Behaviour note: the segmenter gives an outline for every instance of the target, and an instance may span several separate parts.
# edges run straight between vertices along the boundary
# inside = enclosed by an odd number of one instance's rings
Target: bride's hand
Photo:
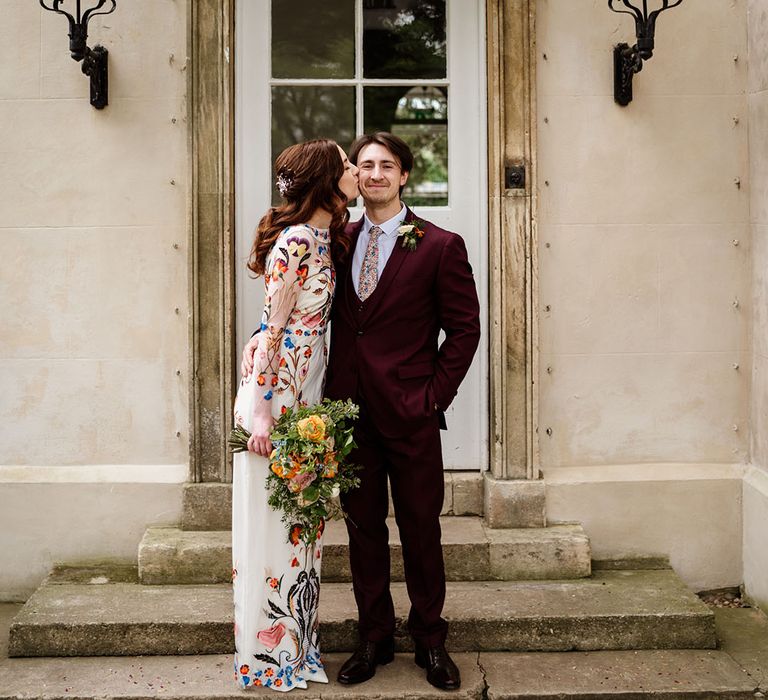
[[[265,416],[257,415],[253,415],[252,432],[247,444],[248,450],[264,457],[269,457],[272,450],[272,444],[270,438],[270,433],[274,424],[274,418],[270,415]]]
[[[251,338],[244,348],[242,355],[241,370],[241,376],[244,378],[248,378],[253,370],[253,364],[254,366],[253,358],[258,342],[259,335],[257,331]]]

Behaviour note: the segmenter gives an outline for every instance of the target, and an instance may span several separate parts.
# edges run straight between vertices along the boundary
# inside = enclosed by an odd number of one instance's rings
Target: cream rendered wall
[[[5,0],[0,30],[0,299],[0,532],[0,599],[18,597],[28,592],[56,559],[133,552],[146,522],[177,520],[187,460],[187,241],[186,3],[181,0],[134,0],[119,3],[115,14],[92,21],[88,45],[100,42],[110,50],[110,105],[100,112],[88,104],[88,82],[68,53],[67,21],[29,0]],[[114,513],[113,528],[103,517]],[[66,465],[80,465],[73,476]],[[42,512],[52,518],[44,525]]]
[[[612,46],[621,41],[634,42],[634,24],[629,16],[612,13],[604,0],[538,0],[537,19],[540,359],[540,462],[548,484],[547,509],[550,520],[584,520],[597,558],[664,554],[691,585],[702,590],[741,582],[741,474],[749,449],[750,321],[751,317],[748,134],[746,90],[746,1],[685,3],[662,14],[657,24],[655,54],[634,81],[634,101],[624,109],[613,102]]]
[[[751,225],[753,245],[753,379],[751,409],[752,437],[751,445],[753,466],[749,471],[744,483],[744,584],[749,595],[768,610],[768,0],[748,0],[748,15],[749,68],[748,75],[749,135],[751,182]]]

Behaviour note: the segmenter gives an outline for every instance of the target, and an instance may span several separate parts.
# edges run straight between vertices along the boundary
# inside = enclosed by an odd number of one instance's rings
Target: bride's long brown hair
[[[267,257],[280,232],[288,226],[307,223],[318,207],[331,213],[330,233],[332,257],[335,263],[343,262],[348,254],[350,243],[344,229],[349,219],[348,202],[338,183],[344,172],[344,166],[336,143],[328,139],[316,139],[290,146],[277,157],[275,167],[283,201],[279,206],[270,208],[259,222],[247,266],[256,275],[264,275]]]

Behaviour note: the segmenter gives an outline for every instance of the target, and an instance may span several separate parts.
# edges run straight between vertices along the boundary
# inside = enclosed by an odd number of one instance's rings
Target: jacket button
[[[363,334],[363,330],[358,330],[357,333],[358,336],[362,336]]]

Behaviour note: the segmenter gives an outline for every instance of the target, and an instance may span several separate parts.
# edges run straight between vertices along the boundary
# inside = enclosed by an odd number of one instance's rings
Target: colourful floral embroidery
[[[277,623],[268,629],[260,631],[257,635],[257,639],[270,651],[279,645],[286,631],[285,626],[281,623]]]
[[[298,545],[301,541],[300,537],[302,532],[302,527],[299,525],[294,525],[291,529],[289,533],[289,541],[294,545]]]
[[[306,405],[308,400],[316,401],[315,380],[327,361],[328,349],[325,341],[336,277],[331,258],[328,232],[304,226],[291,226],[282,231],[268,257],[265,275],[265,301],[254,361],[254,371],[243,384],[251,382],[249,390],[254,401],[276,401],[272,409],[273,415],[285,412],[287,406]],[[243,626],[235,671],[242,687],[270,687],[285,690],[317,678],[323,667],[317,648],[319,585],[321,542],[308,550],[300,538],[300,532],[291,530],[283,564],[263,573],[264,599],[263,619],[250,629]],[[235,586],[244,587],[247,577],[242,572]],[[295,478],[295,468],[289,468],[285,478]]]

